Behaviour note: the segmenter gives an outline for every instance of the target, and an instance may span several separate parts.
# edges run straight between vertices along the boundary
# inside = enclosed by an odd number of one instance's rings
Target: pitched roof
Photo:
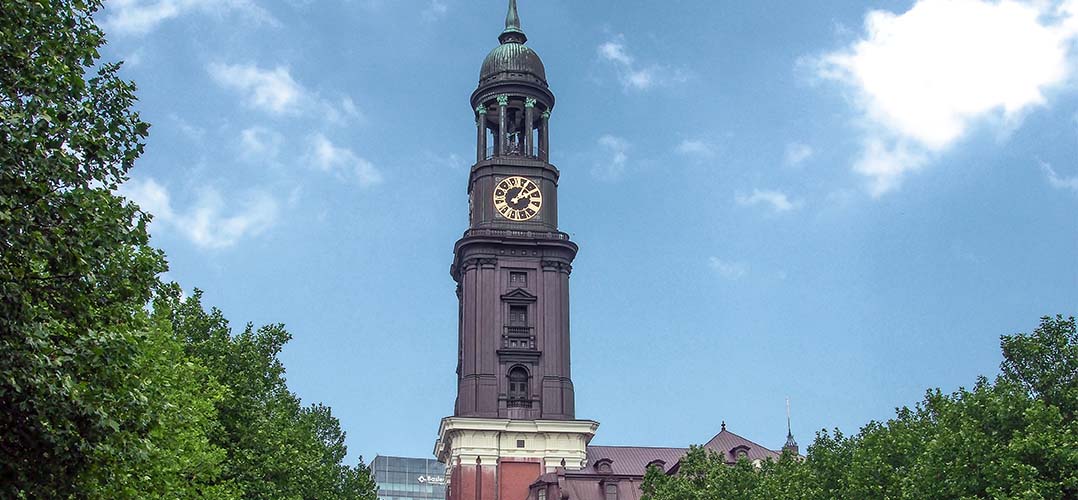
[[[600,481],[596,479],[567,477],[564,493],[568,493],[569,500],[605,500],[605,496]],[[626,479],[616,482],[617,494],[618,500],[640,500],[642,496],[642,492],[641,488],[642,480],[638,478],[633,479]]]
[[[660,460],[664,462],[667,469],[674,465],[689,450],[685,448],[645,447],[618,446],[587,446],[587,466],[579,471],[573,471],[568,474],[584,475],[599,474],[595,467],[596,463],[605,459],[611,461],[611,473],[617,475],[627,475],[642,476],[646,471],[647,465],[656,460]]]
[[[733,433],[727,430],[724,425],[721,431],[716,435],[707,443],[703,447],[709,450],[722,454],[729,462],[737,459],[736,455],[732,453],[740,448],[745,450],[747,457],[750,461],[770,459],[777,460],[781,457],[781,453],[768,449],[765,447]]]

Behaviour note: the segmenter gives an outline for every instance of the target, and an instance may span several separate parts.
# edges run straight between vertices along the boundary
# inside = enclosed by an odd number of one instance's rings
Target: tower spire
[[[528,40],[521,28],[520,20],[518,12],[516,0],[509,0],[509,6],[506,18],[505,29],[499,37],[499,41],[503,44],[510,43],[524,43]]]
[[[792,433],[791,418],[790,405],[789,396],[786,399],[786,408],[788,428],[788,439],[792,439]]]
[[[789,396],[786,400],[787,425],[788,429],[787,439],[785,444],[782,450],[790,452],[796,456],[799,452],[799,447],[792,434],[790,405]]]

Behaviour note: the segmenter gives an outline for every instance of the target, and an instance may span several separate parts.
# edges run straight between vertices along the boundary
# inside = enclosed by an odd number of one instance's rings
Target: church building
[[[555,102],[540,56],[526,45],[515,0],[510,0],[504,31],[482,65],[478,87],[470,97],[476,123],[476,160],[468,180],[469,227],[455,246],[451,272],[459,301],[457,393],[453,415],[442,419],[434,453],[446,466],[447,500],[637,500],[640,496],[640,484],[648,466],[675,473],[688,448],[589,446],[600,423],[576,417],[570,354],[569,280],[578,247],[558,226],[558,188],[561,173],[550,161],[550,133]],[[781,454],[728,431],[723,423],[720,431],[703,446],[726,457],[727,461],[777,459]],[[797,444],[789,433],[785,448],[797,454]]]

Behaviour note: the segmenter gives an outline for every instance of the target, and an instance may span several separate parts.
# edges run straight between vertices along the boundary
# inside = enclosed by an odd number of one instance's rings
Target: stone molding
[[[493,464],[502,459],[526,461],[539,461],[544,464],[545,472],[552,472],[563,465],[569,470],[580,470],[586,466],[586,448],[600,424],[590,420],[520,420],[462,417],[446,417],[441,420],[438,439],[435,444],[434,454],[444,463],[474,463],[478,458],[485,464]],[[517,440],[524,440],[524,448],[517,448]]]
[[[571,264],[565,262],[553,260],[544,260],[540,263],[544,271],[554,271],[561,272],[567,274],[571,274],[572,270]]]

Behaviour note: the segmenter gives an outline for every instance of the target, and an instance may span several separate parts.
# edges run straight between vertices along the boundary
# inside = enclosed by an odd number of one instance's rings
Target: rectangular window
[[[605,500],[617,500],[617,488],[616,484],[605,484]]]
[[[521,272],[513,271],[509,273],[509,279],[510,285],[520,287],[527,286],[527,272]]]
[[[527,326],[528,322],[527,313],[527,306],[519,305],[510,306],[509,321],[510,326]]]
[[[538,496],[538,500],[546,500],[546,491],[545,487],[544,487],[540,489],[539,488],[537,498]]]

